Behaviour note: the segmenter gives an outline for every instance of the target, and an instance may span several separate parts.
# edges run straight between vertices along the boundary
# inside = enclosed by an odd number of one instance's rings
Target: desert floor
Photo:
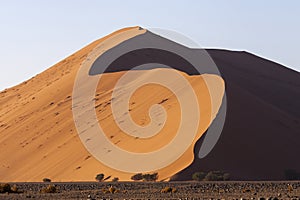
[[[51,183],[10,183],[15,184],[22,193],[16,194],[0,194],[0,199],[300,199],[300,182],[290,182],[278,181],[274,182],[270,181],[266,182],[245,182],[232,181],[228,182],[151,182],[114,182],[116,183],[106,182],[99,183],[95,182]],[[57,193],[41,193],[40,190],[50,184],[54,184],[57,189]],[[177,190],[173,192],[163,193],[161,190],[167,187]],[[111,194],[108,190],[111,186],[116,189],[116,193]]]

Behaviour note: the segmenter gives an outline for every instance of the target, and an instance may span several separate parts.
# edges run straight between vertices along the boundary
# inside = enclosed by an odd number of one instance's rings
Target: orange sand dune
[[[54,181],[89,181],[94,180],[96,174],[103,173],[108,176],[118,177],[122,180],[130,180],[131,173],[122,172],[108,167],[97,160],[87,151],[79,138],[74,122],[72,112],[72,96],[73,86],[78,70],[90,51],[100,43],[109,48],[127,39],[146,32],[138,27],[133,27],[120,30],[92,43],[40,74],[21,84],[0,93],[0,181],[40,181],[46,177],[50,178]],[[162,86],[154,84],[145,85],[136,90],[130,100],[130,108],[129,112],[134,122],[141,126],[145,126],[151,122],[147,112],[151,106],[159,103],[165,108],[167,119],[165,125],[158,134],[148,139],[138,138],[127,135],[118,127],[111,114],[111,106],[106,106],[111,103],[113,89],[120,77],[124,75],[126,71],[107,73],[103,74],[95,95],[95,99],[91,99],[95,104],[98,121],[110,141],[125,150],[138,153],[158,150],[174,138],[181,119],[181,111],[177,97],[168,89]],[[199,103],[201,118],[196,136],[188,150],[175,162],[170,165],[158,170],[160,180],[166,179],[190,165],[194,158],[193,152],[194,144],[206,130],[215,116],[220,105],[224,91],[223,79],[215,75],[189,76],[182,72],[177,72],[187,79],[194,90]],[[161,69],[140,71],[129,71],[142,79],[157,76],[164,70]],[[213,87],[218,100],[217,102],[211,102],[204,79]],[[116,37],[116,44],[105,44],[106,38]],[[134,79],[130,84],[139,84]],[[174,84],[179,87],[178,82],[174,79]],[[211,109],[213,112],[211,117]]]

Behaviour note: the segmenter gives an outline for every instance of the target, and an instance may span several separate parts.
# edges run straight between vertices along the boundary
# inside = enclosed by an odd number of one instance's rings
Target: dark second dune
[[[292,177],[286,177],[287,170],[293,171],[299,174],[300,170],[299,150],[300,146],[300,73],[273,62],[261,58],[246,52],[240,52],[221,50],[207,50],[218,67],[226,84],[227,106],[227,113],[224,128],[218,142],[212,151],[203,159],[198,158],[198,153],[203,140],[203,137],[197,142],[195,150],[195,159],[193,164],[175,176],[173,180],[189,180],[195,171],[201,171],[222,170],[230,173],[232,179],[247,180],[280,180]]]

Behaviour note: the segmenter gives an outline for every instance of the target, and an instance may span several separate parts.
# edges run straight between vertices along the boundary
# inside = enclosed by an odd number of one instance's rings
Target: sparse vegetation
[[[101,174],[97,174],[95,178],[96,180],[100,182],[103,181],[104,177],[104,175],[102,172]]]
[[[158,178],[158,173],[154,173],[152,174],[144,174],[143,177],[143,181],[156,181]]]
[[[196,182],[186,182],[160,182],[156,183],[150,182],[137,182],[103,183],[99,184],[91,183],[84,184],[75,182],[71,183],[66,183],[50,186],[53,183],[31,183],[1,184],[0,182],[1,190],[0,199],[26,199],[69,199],[73,197],[77,199],[93,199],[102,198],[108,199],[112,198],[117,199],[162,199],[171,198],[184,199],[187,197],[198,199],[208,196],[214,199],[236,199],[240,197],[239,199],[249,199],[253,197],[256,199],[290,199],[293,197],[299,196],[298,186],[298,182],[284,181],[268,182],[264,181],[248,182],[241,181],[229,182],[204,182],[200,184]],[[25,193],[19,195],[11,193]]]
[[[102,188],[101,191],[105,194],[111,193],[112,194],[116,193],[120,190],[117,190],[115,187],[111,186],[107,189],[108,188]]]
[[[4,184],[0,184],[0,193],[8,193],[13,192],[11,190],[11,186],[7,183],[2,183]]]
[[[230,178],[230,174],[222,171],[211,171],[209,172],[197,172],[192,175],[192,179],[198,181],[228,181]]]
[[[13,185],[11,188],[10,184],[6,183],[2,183],[1,185],[0,183],[0,193],[20,193],[20,191],[18,191],[17,185]]]
[[[144,181],[156,181],[158,178],[158,173],[149,174],[145,174],[140,173],[133,175],[131,178],[132,180],[137,181],[143,180]]]
[[[172,192],[172,188],[167,186],[161,190],[161,193],[167,193]]]
[[[161,193],[176,193],[177,191],[177,189],[176,188],[172,188],[167,186],[161,190]]]
[[[208,173],[202,172],[196,172],[192,175],[192,179],[198,181],[200,181],[204,179],[207,174]]]
[[[48,185],[48,186],[41,189],[41,193],[56,193],[57,191],[57,187],[56,189],[55,185]]]
[[[102,188],[101,191],[105,194],[109,193],[109,190],[105,188]]]
[[[211,171],[209,172],[208,172],[204,179],[206,181],[222,181],[223,179],[222,173],[221,175],[219,172],[215,172]]]
[[[177,191],[177,189],[176,188],[172,188],[172,193],[176,193]]]
[[[11,187],[11,191],[14,193],[19,193],[18,188],[16,184],[15,184]]]
[[[112,182],[118,182],[119,180],[119,178],[118,177],[114,177],[112,180]]]
[[[47,178],[45,178],[44,177],[43,182],[51,182],[51,179]]]
[[[132,176],[131,177],[132,180],[137,181],[144,179],[143,178],[143,174],[141,173],[137,173],[139,174],[136,174]]]
[[[292,192],[294,189],[292,185],[290,184],[288,184],[288,192]]]
[[[109,192],[112,194],[117,192],[117,189],[111,186],[109,189]]]

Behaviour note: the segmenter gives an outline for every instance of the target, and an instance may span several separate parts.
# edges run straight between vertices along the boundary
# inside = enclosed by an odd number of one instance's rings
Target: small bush
[[[177,191],[177,189],[176,188],[172,188],[167,186],[161,190],[161,193],[176,193]]]
[[[14,184],[11,188],[11,191],[14,193],[19,193],[17,186],[17,185]]]
[[[105,194],[111,193],[112,194],[116,193],[119,191],[114,187],[110,186],[107,190],[107,188],[102,188],[101,191]]]
[[[109,190],[105,188],[102,188],[101,191],[105,194],[109,193]]]
[[[154,173],[152,174],[146,174],[142,175],[144,181],[156,181],[158,178],[158,173]]]
[[[6,193],[9,192],[7,193],[12,192],[11,190],[11,186],[7,183],[2,183],[4,184],[0,184],[0,193]]]
[[[172,192],[172,188],[167,186],[161,190],[161,193],[167,193]]]
[[[198,181],[202,181],[205,177],[207,174],[208,173],[202,172],[197,172],[192,175],[192,179]]]
[[[113,187],[110,187],[109,190],[110,193],[112,194],[116,193],[117,189]]]
[[[118,177],[114,177],[112,180],[112,182],[118,182],[119,180],[119,178]]]
[[[51,179],[47,178],[45,178],[44,177],[43,182],[51,182]]]
[[[96,174],[98,175],[94,178],[98,181],[101,182],[104,178],[104,174],[102,172],[101,174]]]
[[[193,174],[192,179],[198,181],[226,181],[230,180],[230,175],[229,173],[225,173],[222,171],[211,171],[209,172],[197,172]]]
[[[140,173],[133,175],[131,178],[132,180],[137,181],[143,180],[144,181],[156,181],[158,178],[158,173],[149,174],[145,174]]]
[[[10,184],[6,183],[2,183],[1,185],[0,183],[0,193],[22,193],[22,192],[18,190],[17,185],[14,184],[11,188]]]
[[[44,193],[56,193],[57,191],[57,187],[56,189],[55,185],[49,185],[46,187],[41,189],[41,192]]]
[[[137,173],[139,174],[136,174],[132,176],[131,177],[132,180],[137,181],[144,179],[143,178],[143,174],[141,173]]]
[[[242,192],[244,193],[248,193],[252,191],[249,189],[243,189]]]
[[[223,180],[223,178],[217,174],[213,172],[209,172],[205,177],[204,180],[207,181],[219,181]]]

